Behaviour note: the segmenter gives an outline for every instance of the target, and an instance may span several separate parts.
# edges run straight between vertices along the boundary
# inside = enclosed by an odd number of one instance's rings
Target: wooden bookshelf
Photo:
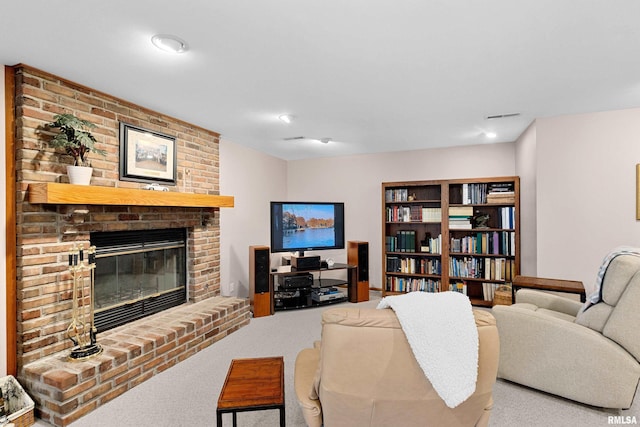
[[[196,207],[234,207],[234,196],[227,196],[159,191],[99,186],[88,186],[57,183],[29,183],[28,188],[28,199],[31,204],[73,204],[96,205],[145,206]]]
[[[454,290],[466,293],[474,305],[491,306],[493,292],[501,285],[511,286],[512,280],[520,271],[519,177],[494,177],[490,178],[423,181],[388,182],[382,184],[382,232],[383,246],[382,263],[383,275],[382,280],[383,296],[416,291],[436,292]]]

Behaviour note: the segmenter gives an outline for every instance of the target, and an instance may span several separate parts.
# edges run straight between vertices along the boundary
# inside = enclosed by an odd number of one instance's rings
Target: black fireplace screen
[[[186,231],[182,229],[158,230],[91,233],[91,244],[96,246],[95,292],[94,300],[95,310],[95,324],[99,332],[104,331],[180,304],[186,302]]]

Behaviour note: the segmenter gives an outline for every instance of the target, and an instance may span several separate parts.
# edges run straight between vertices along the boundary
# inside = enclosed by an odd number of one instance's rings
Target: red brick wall
[[[28,204],[26,196],[30,182],[67,182],[66,165],[71,163],[71,158],[48,147],[43,137],[42,127],[60,113],[72,113],[97,125],[93,132],[100,148],[108,152],[107,157],[89,154],[94,171],[91,185],[138,188],[144,184],[119,180],[119,147],[118,130],[120,121],[177,137],[177,184],[171,191],[219,195],[219,135],[215,133],[29,67],[19,65],[16,70],[16,166],[17,200],[16,204],[17,248],[18,367],[69,348],[72,343],[64,336],[71,317],[71,284],[67,266],[67,253],[74,244],[88,246],[90,231],[137,230],[184,227],[188,228],[189,261],[188,296],[193,303],[219,294],[220,287],[219,230],[219,209],[110,206],[59,206]]]

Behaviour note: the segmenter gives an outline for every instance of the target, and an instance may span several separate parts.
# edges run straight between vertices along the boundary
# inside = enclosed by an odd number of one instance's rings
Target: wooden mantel
[[[28,188],[28,203],[37,204],[110,205],[131,206],[155,206],[178,207],[201,207],[205,208],[216,207],[234,207],[234,196],[227,196],[172,192],[98,186],[89,186],[58,183],[29,183]]]

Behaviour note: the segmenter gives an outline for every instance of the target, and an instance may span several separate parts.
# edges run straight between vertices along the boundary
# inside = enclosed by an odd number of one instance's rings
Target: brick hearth
[[[249,323],[250,315],[248,302],[244,299],[221,297],[213,297],[199,303],[183,305],[109,331],[101,335],[99,342],[104,350],[103,354],[84,361],[68,361],[64,353],[49,357],[30,364],[25,369],[24,382],[34,400],[39,401],[37,417],[58,426],[65,426],[144,381],[178,363]]]

